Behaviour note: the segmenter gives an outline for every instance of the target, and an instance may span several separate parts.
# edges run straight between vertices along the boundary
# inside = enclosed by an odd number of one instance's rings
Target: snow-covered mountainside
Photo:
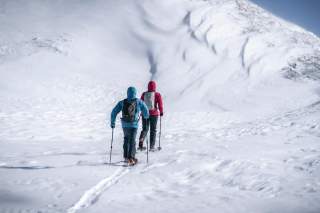
[[[74,0],[0,0],[0,212],[125,212],[214,212],[319,212],[320,182],[320,97],[320,38],[293,24],[278,18],[247,0],[94,0],[90,1]],[[127,86],[135,85],[141,94],[150,79],[155,79],[164,98],[165,110],[162,133],[163,151],[151,154],[149,164],[145,164],[145,153],[136,154],[141,163],[132,169],[109,166],[105,163],[110,144],[109,113],[116,102],[125,97]],[[117,122],[113,158],[114,163],[122,159],[122,132]]]

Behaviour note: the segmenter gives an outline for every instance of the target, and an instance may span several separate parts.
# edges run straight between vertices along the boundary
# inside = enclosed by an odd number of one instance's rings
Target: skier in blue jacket
[[[123,148],[124,152],[123,155],[125,159],[129,164],[133,164],[137,163],[137,159],[135,158],[136,148],[136,137],[139,124],[139,116],[141,111],[144,119],[149,119],[149,111],[145,103],[141,100],[136,97],[137,90],[133,87],[129,87],[127,90],[127,98],[117,103],[117,105],[113,109],[111,115],[111,128],[115,128],[115,123],[117,115],[122,110],[122,115],[121,122],[124,134],[124,141]]]

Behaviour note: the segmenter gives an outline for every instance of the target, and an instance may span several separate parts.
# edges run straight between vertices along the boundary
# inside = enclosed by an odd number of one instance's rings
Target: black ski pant
[[[142,124],[143,128],[140,135],[139,140],[139,145],[140,147],[143,146],[143,142],[148,132],[148,131],[150,127],[150,147],[151,149],[154,148],[156,140],[157,125],[158,117],[159,116],[154,116],[150,115],[148,119],[142,119]]]
[[[124,158],[135,158],[136,148],[136,141],[135,143],[137,132],[137,128],[123,128],[124,136],[124,140],[123,149],[124,153],[123,154]]]

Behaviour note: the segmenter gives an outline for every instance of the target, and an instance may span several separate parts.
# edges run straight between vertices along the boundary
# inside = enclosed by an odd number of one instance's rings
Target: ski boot
[[[136,158],[130,158],[128,162],[129,167],[130,166],[134,166],[136,163],[137,165],[138,159]]]
[[[143,151],[146,150],[146,147],[142,146],[139,146],[138,149],[139,151]]]
[[[146,147],[143,146],[143,138],[141,139],[139,139],[139,145],[138,149],[139,151],[143,151],[146,150]]]
[[[149,151],[151,152],[155,152],[157,150],[153,147],[154,146],[150,147]]]

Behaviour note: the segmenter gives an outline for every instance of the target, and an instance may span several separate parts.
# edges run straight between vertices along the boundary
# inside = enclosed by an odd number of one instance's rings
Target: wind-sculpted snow
[[[94,0],[90,1],[72,0],[68,1],[34,0],[23,2],[19,0],[2,0],[0,4],[0,126],[0,213],[43,212],[151,212],[155,213],[198,212],[276,213],[281,212],[320,212],[320,151],[319,140],[320,134],[319,63],[320,41],[316,36],[293,24],[280,19],[246,0],[124,0],[118,1]],[[163,97],[165,109],[162,125],[161,152],[149,152],[149,163],[146,164],[146,152],[138,152],[139,165],[132,168],[123,168],[122,149],[123,133],[118,119],[116,124],[113,147],[112,163],[108,165],[111,134],[109,126],[110,111],[118,101],[125,98],[127,86],[136,86],[140,97],[150,79],[154,79]]]
[[[213,0],[209,1],[159,1],[137,2],[138,8],[142,8],[141,23],[145,27],[142,29],[138,28],[134,30],[135,35],[142,43],[146,44],[146,53],[150,67],[149,70],[151,77],[166,85],[164,89],[170,107],[176,110],[200,108],[207,110],[245,111],[251,108],[253,103],[260,113],[277,112],[278,108],[266,106],[256,99],[257,96],[275,104],[288,109],[294,109],[318,100],[318,96],[314,91],[314,84],[305,84],[305,91],[300,94],[287,94],[286,90],[292,86],[292,82],[284,80],[283,71],[293,61],[306,56],[310,58],[317,57],[320,46],[320,39],[299,27],[278,18],[248,1],[244,0],[237,0],[223,1]],[[308,95],[309,100],[303,103],[297,102],[288,104],[289,99],[302,99]],[[319,69],[311,69],[314,77],[318,75]],[[169,13],[173,7],[180,9],[175,13]],[[298,70],[304,76],[309,76],[308,72]],[[171,85],[165,83],[172,81],[178,82]],[[158,12],[154,12],[153,8],[158,8]],[[168,19],[161,18],[164,14]]]
[[[299,93],[288,95],[286,91],[294,86],[293,82],[286,80],[299,74],[300,78],[317,78],[319,72],[317,67],[318,61],[313,59],[317,58],[320,47],[320,41],[316,36],[292,24],[282,20],[246,0],[208,1],[167,0],[163,1],[141,1],[114,3],[96,0],[82,5],[76,1],[63,4],[59,2],[30,2],[24,10],[14,1],[3,4],[3,16],[8,18],[1,21],[6,33],[0,37],[0,54],[1,72],[5,80],[1,82],[1,99],[11,105],[30,102],[34,105],[46,107],[53,102],[58,110],[63,110],[67,104],[83,113],[89,106],[94,106],[92,110],[102,112],[105,106],[115,102],[115,98],[108,94],[114,94],[119,98],[128,85],[135,85],[140,89],[144,89],[143,83],[151,78],[156,79],[160,85],[165,85],[162,89],[170,109],[175,111],[200,109],[205,110],[239,112],[243,113],[250,112],[253,105],[257,111],[255,115],[277,113],[279,106],[285,110],[301,107],[317,100],[318,96],[314,91],[314,84],[305,83]],[[282,72],[296,62],[302,65],[286,73]],[[22,98],[16,99],[11,97],[21,95],[23,91],[29,91]],[[39,20],[35,26],[26,21],[30,20]],[[290,99],[303,100],[305,96],[309,99],[290,103]],[[20,33],[22,28],[28,28],[24,35]],[[274,104],[267,105],[260,98]],[[310,59],[316,66],[310,66]],[[130,11],[129,16],[123,11]],[[78,19],[77,14],[84,18]],[[23,18],[27,23],[24,27]],[[308,71],[304,70],[308,65]]]

